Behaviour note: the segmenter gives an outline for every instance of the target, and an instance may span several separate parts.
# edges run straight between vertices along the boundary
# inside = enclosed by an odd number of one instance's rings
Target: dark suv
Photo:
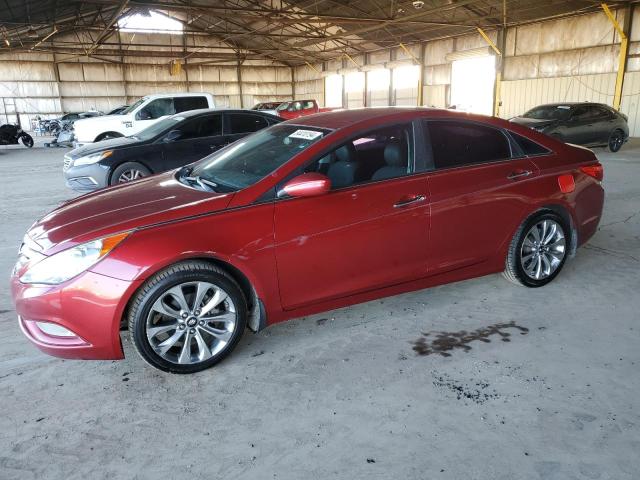
[[[94,143],[76,149],[65,155],[63,169],[67,186],[78,191],[88,191],[133,180],[157,173],[181,167],[194,162],[247,135],[282,121],[279,117],[256,111],[203,109],[185,112],[168,117],[131,136],[112,139]]]
[[[604,104],[603,103],[560,103],[537,106],[520,116],[510,119],[512,121],[557,138],[565,142],[588,146],[607,146],[611,152],[617,152],[628,139],[629,135],[628,120],[627,116]]]

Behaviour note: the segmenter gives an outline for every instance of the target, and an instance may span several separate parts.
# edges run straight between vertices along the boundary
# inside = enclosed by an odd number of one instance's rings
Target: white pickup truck
[[[207,93],[176,93],[174,94],[155,94],[146,96],[140,99],[119,114],[102,116],[76,121],[74,125],[75,141],[74,146],[79,147],[91,143],[113,138],[134,135],[149,126],[170,115],[191,110],[211,108],[215,108],[213,96]]]

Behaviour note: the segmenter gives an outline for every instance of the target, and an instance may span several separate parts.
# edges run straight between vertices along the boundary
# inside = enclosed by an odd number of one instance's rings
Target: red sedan
[[[27,233],[10,283],[22,332],[44,352],[65,358],[123,359],[119,329],[124,322],[140,355],[154,367],[185,374],[211,367],[232,351],[246,328],[256,331],[283,320],[412,290],[503,271],[508,280],[530,287],[541,287],[557,277],[567,259],[595,233],[603,210],[602,168],[593,153],[503,120],[439,110],[382,108],[325,113],[285,122],[249,136],[190,166],[73,199],[36,222]]]

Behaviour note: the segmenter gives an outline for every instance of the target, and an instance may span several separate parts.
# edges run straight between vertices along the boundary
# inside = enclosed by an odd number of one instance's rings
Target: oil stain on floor
[[[500,323],[477,329],[473,331],[443,332],[442,331],[423,333],[419,339],[413,342],[413,349],[418,355],[425,356],[434,354],[438,354],[445,357],[451,356],[451,352],[457,349],[461,349],[466,352],[472,349],[470,343],[476,340],[490,344],[492,336],[499,336],[501,341],[505,342],[509,342],[511,338],[511,330],[515,329],[522,335],[526,335],[530,329],[518,325],[513,321],[506,323]]]

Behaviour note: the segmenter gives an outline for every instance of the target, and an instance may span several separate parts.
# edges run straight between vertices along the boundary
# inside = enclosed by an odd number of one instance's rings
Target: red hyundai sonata
[[[46,353],[70,359],[123,359],[119,328],[126,323],[133,343],[144,360],[162,370],[185,374],[211,367],[231,352],[247,327],[254,331],[287,319],[412,290],[502,271],[509,280],[530,287],[541,287],[556,277],[569,257],[595,233],[603,209],[602,168],[592,152],[499,119],[438,110],[385,108],[334,112],[300,118],[259,131],[190,166],[83,196],[64,204],[34,224],[25,236],[10,283],[20,325],[27,338]]]

